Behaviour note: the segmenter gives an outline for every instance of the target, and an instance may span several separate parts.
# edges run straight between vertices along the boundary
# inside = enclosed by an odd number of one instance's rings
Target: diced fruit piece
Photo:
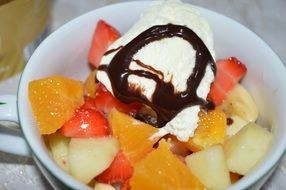
[[[220,110],[219,109],[215,109],[215,110],[207,112],[207,113],[203,111],[199,112],[199,120],[197,129],[195,131],[194,136],[190,138],[188,142],[184,144],[188,147],[188,148],[194,152],[204,149],[216,144],[220,144],[224,143],[226,136],[226,117],[224,113]]]
[[[236,115],[249,122],[255,122],[258,116],[258,110],[255,103],[253,99],[246,89],[242,86],[242,85],[238,84],[227,94],[225,101],[220,105],[220,107],[226,114],[227,115]]]
[[[127,180],[132,176],[133,171],[133,167],[132,167],[130,162],[123,153],[122,151],[119,151],[114,159],[112,163],[107,170],[106,170],[98,176],[96,178],[97,181],[110,184],[118,183],[122,183]]]
[[[190,169],[174,155],[172,153],[169,149],[168,143],[164,139],[159,142],[159,147],[150,153],[143,159],[137,162],[134,166],[134,171],[133,175],[130,180],[130,185],[132,190],[152,189],[156,190],[177,189],[191,189],[193,190],[204,189],[204,187],[196,177],[192,173]]]
[[[232,184],[231,183],[229,172],[226,163],[226,159],[224,153],[224,151],[221,145],[216,145],[209,148],[192,154],[186,157],[186,161],[187,165],[191,170],[194,175],[202,182],[207,189],[214,190],[220,190],[225,189]]]
[[[97,110],[95,102],[95,98],[90,97],[86,96],[84,98],[84,103],[81,107],[81,109],[88,109]]]
[[[56,162],[63,170],[67,171],[69,170],[68,155],[68,150],[70,138],[65,137],[60,134],[57,132],[47,136],[48,141],[49,145],[53,158]]]
[[[94,70],[91,72],[90,73],[88,77],[85,81],[84,86],[84,92],[85,96],[91,97],[94,98],[96,94],[96,89],[97,85],[96,80],[96,70]]]
[[[219,86],[221,85],[219,84],[215,81],[211,84],[211,86],[207,99],[211,100],[216,106],[220,105],[224,100],[226,96],[226,92],[224,91],[223,87]],[[218,75],[218,72],[217,73]]]
[[[94,190],[116,190],[112,185],[103,183],[96,183],[94,187]]]
[[[112,137],[104,137],[102,138],[83,138],[85,139],[77,138],[72,138],[69,145],[69,157],[70,171],[71,175],[83,183],[88,184],[92,179],[105,170],[109,167],[117,153],[119,149],[118,143],[116,139]]]
[[[83,96],[83,85],[81,81],[74,80],[60,76],[50,76],[50,77],[37,80],[31,81],[28,88],[29,98],[32,108],[34,116],[41,134],[49,134],[53,133],[63,125],[68,119],[72,117],[76,109],[82,105],[84,101]]]
[[[99,20],[96,27],[93,37],[92,43],[88,54],[88,60],[90,64],[96,67],[98,66],[100,62],[102,57],[107,50],[110,45],[117,39],[120,37],[120,33],[114,28],[110,25],[105,22],[106,21],[100,20]]]
[[[81,138],[98,137],[106,136],[110,134],[110,128],[109,128],[107,119],[105,118],[103,114],[95,110],[89,109],[80,109],[75,112],[74,116],[65,123],[59,130],[59,132],[63,135],[67,137]]]
[[[249,123],[238,116],[234,115],[227,117],[227,132],[226,130],[227,136],[228,138],[234,135],[245,126]]]
[[[112,110],[111,109],[115,108],[120,111],[124,113],[130,114],[138,112],[138,110],[142,107],[137,104],[132,104],[128,105],[123,103],[118,100],[101,84],[99,84],[97,88],[96,93],[95,104],[98,110],[105,112],[103,113],[108,113]]]
[[[191,153],[189,149],[186,147],[184,143],[180,141],[175,137],[170,135],[171,136],[166,137],[168,144],[169,142],[170,149],[172,153],[177,155],[180,156],[184,157],[190,154]]]
[[[270,132],[254,123],[249,123],[235,135],[230,138],[225,144],[224,148],[228,167],[230,171],[238,174],[245,175],[255,167],[267,152],[271,144],[273,136]]]
[[[128,181],[123,182],[120,187],[120,190],[131,190],[130,184],[130,180],[126,180]]]
[[[216,66],[217,68],[215,80],[212,85],[209,93],[208,98],[217,105],[221,104],[225,98],[227,93],[232,89],[233,89],[236,84],[243,78],[246,73],[247,69],[245,65],[238,60],[238,59],[234,57],[230,57],[230,58],[223,60],[221,60],[217,61]]]
[[[125,114],[113,109],[110,114],[109,119],[113,134],[118,140],[121,148],[123,152],[132,163],[136,163],[135,162],[141,159],[153,150],[153,146],[159,138],[149,139],[152,135],[159,130],[150,125],[141,122]]]

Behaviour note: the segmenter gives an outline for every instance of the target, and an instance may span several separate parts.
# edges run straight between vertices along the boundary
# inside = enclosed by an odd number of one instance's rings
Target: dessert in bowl
[[[173,189],[186,188],[230,189],[259,188],[270,174],[285,150],[285,141],[282,136],[285,131],[283,115],[285,109],[282,104],[286,90],[283,86],[285,79],[285,68],[279,59],[263,41],[243,26],[223,16],[205,9],[197,8],[211,26],[196,26],[200,28],[212,28],[214,39],[215,49],[211,50],[212,42],[205,40],[202,33],[192,39],[201,39],[199,48],[207,48],[207,59],[204,70],[208,70],[209,75],[206,79],[202,78],[208,88],[194,98],[200,102],[177,108],[170,114],[165,107],[162,112],[149,96],[144,93],[144,101],[137,99],[132,102],[125,101],[119,97],[126,95],[115,92],[113,84],[109,86],[107,81],[114,81],[109,73],[113,69],[105,69],[112,67],[114,58],[108,58],[108,55],[115,55],[129,45],[119,43],[121,38],[106,49],[105,56],[100,62],[93,63],[106,76],[99,76],[99,72],[93,74],[92,80],[88,79],[85,86],[93,86],[96,75],[101,84],[96,85],[95,93],[92,87],[84,87],[80,81],[85,81],[91,70],[87,62],[88,55],[93,38],[94,29],[101,19],[124,34],[137,22],[141,13],[149,6],[150,2],[129,2],[99,9],[75,19],[54,33],[39,47],[31,58],[22,76],[19,88],[18,101],[19,118],[24,134],[34,153],[55,176],[72,188],[80,189],[87,188],[84,184],[94,185],[94,179],[103,183],[118,183],[130,185],[133,190],[144,186],[152,188],[152,182],[148,183],[147,177],[150,173],[143,172],[150,163],[156,171],[161,170],[161,164],[165,166],[164,161],[170,162],[173,174],[164,173],[175,181]],[[221,67],[234,68],[228,64],[239,67],[238,78],[231,76],[236,82],[229,79],[224,81],[231,81],[232,87],[226,91],[222,101],[209,95]],[[254,158],[257,152],[263,155],[248,167],[242,169],[241,164],[247,165],[234,159],[239,158],[239,148],[250,133],[258,135],[247,141],[251,146],[260,147],[256,153],[242,154]],[[37,113],[43,114],[50,109],[50,105],[60,105],[54,112],[49,112],[49,116],[58,114],[58,109],[66,117],[64,123],[52,128],[57,119],[50,120],[47,115],[48,131],[41,126]],[[92,136],[86,136],[86,132],[71,130],[81,117],[96,117],[96,126],[104,126],[91,131]],[[196,107],[189,116],[197,119],[183,126],[182,131],[171,122],[189,107]],[[102,175],[103,171],[112,170],[111,165],[117,160],[121,161],[125,167],[122,174],[125,179],[117,179],[111,182],[110,175]],[[189,34],[190,29],[196,32],[195,26],[186,29],[184,25],[179,23],[160,23],[151,23],[165,27],[164,31],[182,30]],[[234,111],[228,107],[240,99],[249,108],[245,115],[238,113],[233,117]],[[158,43],[156,48],[146,45],[146,51],[136,54],[140,47],[130,57],[140,60],[158,49],[165,49]],[[196,51],[184,37],[179,36],[175,43],[168,39],[164,42],[168,47],[178,43],[184,49]],[[156,65],[152,65],[152,69],[147,70],[149,75],[165,78],[166,73],[160,74]],[[184,81],[190,76],[197,62],[187,57],[187,63],[193,64],[189,73],[179,72],[177,79],[181,74],[185,76]],[[136,83],[139,79],[135,77],[131,86],[137,92],[147,88]],[[134,119],[146,114],[156,120],[140,122]],[[57,158],[59,150],[67,153],[59,156],[62,169],[53,161],[53,156]],[[211,164],[207,157],[213,157],[221,167],[212,169],[215,164]],[[210,176],[206,177],[199,172],[209,165]],[[258,111],[244,99],[249,91],[251,100]],[[223,59],[231,56],[237,57],[240,61],[234,58],[226,59],[215,64],[213,59]],[[59,140],[64,149],[55,150],[53,143],[57,144]],[[243,178],[231,185],[231,176],[240,178],[243,174]],[[98,100],[89,102],[87,97],[84,104],[84,95]],[[47,140],[51,148],[51,155],[43,139]],[[180,67],[172,65],[169,71],[173,72]],[[104,102],[106,97],[111,97],[111,105]],[[146,25],[136,36],[149,29]],[[139,145],[142,141],[143,151],[132,144]],[[217,171],[217,180],[209,179]],[[209,102],[216,103],[216,109],[212,109]],[[64,169],[70,171],[73,177],[63,171]],[[56,91],[52,96],[56,101],[47,95]],[[90,154],[96,159],[86,159]],[[177,86],[180,93],[181,80]],[[87,106],[84,111],[80,110],[83,105]],[[256,118],[259,111],[259,119],[255,125]],[[184,172],[175,176],[177,170]],[[109,66],[104,62],[106,59],[110,61]],[[39,105],[45,98],[47,103]],[[270,70],[269,63],[274,63]],[[215,122],[221,123],[210,127]],[[238,98],[236,94],[244,94]],[[153,179],[161,179],[159,175]],[[236,84],[242,79],[241,85]],[[114,96],[120,100],[113,100]],[[68,100],[68,104],[61,103]],[[233,126],[239,122],[240,126]],[[182,176],[190,180],[181,179]],[[220,182],[216,184],[208,181]],[[143,64],[146,69],[145,59]],[[163,86],[169,83],[165,81]],[[81,159],[79,155],[85,155]],[[162,184],[162,180],[156,182]],[[130,40],[131,46],[133,36]],[[84,174],[88,170],[88,174]]]

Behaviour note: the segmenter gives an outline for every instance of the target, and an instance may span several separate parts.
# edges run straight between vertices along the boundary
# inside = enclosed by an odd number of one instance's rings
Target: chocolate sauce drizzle
[[[104,53],[104,56],[108,55],[122,48],[124,46],[120,46],[114,49],[109,50]]]
[[[184,26],[180,25],[166,24],[168,25],[157,25],[150,28],[143,32],[123,47],[117,48],[120,49],[113,58],[108,66],[106,65],[100,65],[98,69],[106,72],[111,82],[114,95],[121,101],[125,103],[132,103],[137,102],[145,104],[151,107],[157,114],[157,120],[156,127],[162,127],[183,109],[190,106],[199,105],[206,109],[213,109],[214,105],[210,102],[198,97],[196,91],[206,71],[207,66],[209,63],[214,73],[216,72],[215,62],[206,46],[200,38],[190,29]],[[171,38],[173,37],[179,37],[190,43],[196,52],[196,57],[195,66],[192,73],[187,80],[187,90],[180,92],[176,92],[172,83],[163,81],[162,77],[164,76],[162,72],[156,70],[150,66],[146,65],[139,60],[133,60],[133,56],[142,48],[148,44],[154,41],[160,40],[164,38]],[[152,97],[152,101],[149,101],[145,96],[141,94],[140,89],[133,89],[128,83],[128,78],[130,75],[134,75],[154,80],[156,83],[156,87]],[[141,70],[130,70],[128,65],[133,61],[142,66],[149,69],[149,71]]]

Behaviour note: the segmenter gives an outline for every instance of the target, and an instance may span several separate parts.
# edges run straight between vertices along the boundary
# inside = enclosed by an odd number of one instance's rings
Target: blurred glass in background
[[[48,27],[50,15],[51,4],[50,0],[0,0],[0,81],[12,76],[22,71],[28,59],[35,49],[44,38],[48,35],[49,31],[49,27]]]

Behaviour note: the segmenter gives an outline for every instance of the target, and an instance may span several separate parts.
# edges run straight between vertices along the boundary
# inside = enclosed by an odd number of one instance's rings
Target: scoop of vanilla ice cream
[[[150,7],[146,10],[137,23],[125,34],[111,45],[108,49],[115,49],[128,43],[141,33],[154,25],[158,25],[173,24],[186,26],[194,31],[203,41],[209,50],[213,57],[215,56],[213,44],[213,39],[212,32],[206,20],[200,14],[196,8],[189,4],[186,4],[176,0],[170,0],[166,1],[153,2]],[[164,75],[159,77],[166,82],[172,82],[177,92],[184,91],[187,87],[186,81],[191,74],[195,65],[195,57],[196,53],[191,44],[179,37],[172,37],[152,42],[143,47],[134,55],[133,60],[139,60],[145,64],[150,66],[155,69],[161,71]],[[156,133],[152,137],[160,137],[169,134],[175,135],[180,141],[187,141],[193,134],[197,126],[198,119],[199,106],[192,106],[184,109]],[[129,75],[128,82],[140,89],[142,94],[152,102],[152,95],[156,87],[156,82],[151,79],[146,78],[135,75]],[[210,89],[210,85],[214,79],[214,75],[209,65],[208,65],[204,76],[197,90],[197,95],[205,100]],[[109,91],[112,92],[111,84],[107,74],[103,71],[97,71],[97,79],[106,86]],[[117,52],[117,50],[103,57],[100,64],[108,65]],[[134,70],[149,70],[140,66],[136,62],[132,61],[129,69]]]

